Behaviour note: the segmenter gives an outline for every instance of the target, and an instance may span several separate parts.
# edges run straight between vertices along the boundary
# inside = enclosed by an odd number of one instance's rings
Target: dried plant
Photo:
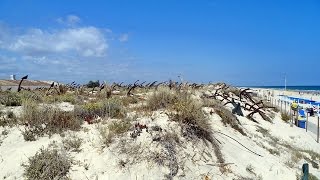
[[[65,149],[68,151],[76,152],[80,152],[81,150],[80,148],[82,143],[82,139],[78,137],[75,135],[71,135],[70,137],[63,139],[62,143],[63,143]]]
[[[130,119],[126,118],[123,120],[118,120],[114,121],[106,127],[99,127],[99,132],[102,138],[102,141],[104,145],[109,146],[113,141],[113,140],[115,137],[127,132],[131,128],[131,124]]]
[[[49,135],[62,132],[64,130],[79,130],[81,126],[82,121],[76,118],[73,112],[67,112],[63,111],[58,108],[50,107],[39,107],[35,102],[29,101],[24,103],[23,110],[20,120],[24,124],[28,126],[23,134],[26,140],[33,136],[36,137],[41,136],[45,134],[49,134]],[[34,137],[30,139],[35,139]]]
[[[175,91],[167,89],[159,89],[159,90],[155,92],[147,99],[146,104],[147,109],[149,109],[153,111],[156,110],[169,107],[177,102],[179,97],[177,95]]]
[[[62,179],[67,179],[67,175],[71,166],[71,159],[65,153],[61,152],[60,152],[56,149],[46,148],[48,149],[41,148],[39,152],[37,152],[34,156],[29,158],[28,163],[22,165],[25,167],[24,174],[25,178],[28,180],[41,180],[45,179],[49,180]]]
[[[0,92],[0,104],[2,104],[6,106],[21,106],[22,102],[22,100],[18,93],[16,92],[7,91],[3,92]]]

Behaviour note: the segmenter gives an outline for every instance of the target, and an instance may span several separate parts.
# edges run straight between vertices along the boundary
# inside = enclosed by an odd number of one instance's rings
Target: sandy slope
[[[225,168],[223,174],[219,169],[212,147],[199,140],[190,141],[182,137],[180,133],[180,126],[175,122],[169,121],[168,116],[161,111],[155,112],[149,117],[139,118],[135,121],[145,124],[149,126],[158,125],[166,132],[176,133],[180,137],[181,143],[175,147],[176,159],[178,170],[173,179],[202,179],[206,177],[213,179],[240,179],[242,178],[282,180],[296,179],[296,173],[300,174],[302,165],[307,161],[301,160],[289,167],[289,163],[291,160],[292,152],[279,144],[286,144],[295,148],[310,150],[320,153],[320,144],[316,143],[314,137],[300,128],[294,126],[292,127],[280,119],[280,113],[277,113],[272,123],[263,120],[259,115],[254,118],[260,123],[253,122],[244,117],[238,117],[247,136],[244,136],[230,127],[222,125],[221,118],[216,114],[209,115],[211,108],[202,108],[209,116],[212,129],[215,131],[215,136],[221,143],[221,150],[226,163],[230,163]],[[130,131],[122,137],[117,138],[109,147],[104,147],[101,142],[101,137],[98,131],[99,127],[105,126],[110,120],[96,124],[84,124],[81,131],[77,132],[65,132],[66,138],[70,134],[75,134],[83,140],[81,148],[81,152],[68,152],[73,158],[74,162],[69,175],[72,179],[82,180],[91,179],[165,179],[166,175],[170,174],[170,166],[176,166],[176,164],[169,164],[159,165],[152,161],[153,155],[151,152],[167,153],[166,149],[160,144],[152,141],[152,139],[158,132],[144,131],[135,139],[130,138]],[[5,127],[0,127],[0,132],[7,131],[6,135],[0,134],[0,179],[23,179],[23,174],[24,168],[20,165],[27,162],[28,158],[32,156],[42,147],[47,147],[50,143],[55,142],[58,146],[62,146],[62,138],[59,134],[51,137],[43,137],[33,142],[26,142],[23,138],[21,131],[24,128],[20,126],[11,128]],[[221,132],[233,138],[251,150],[261,156],[254,154],[230,138],[217,132]],[[320,178],[320,170],[313,168],[310,164],[310,172]],[[267,132],[261,133],[261,129],[257,126],[263,127]],[[272,154],[270,150],[278,151],[279,154]],[[252,167],[252,172],[247,171],[248,167]],[[64,103],[60,106],[70,107]],[[124,150],[128,153],[121,153],[120,150]],[[119,162],[125,162],[124,166]],[[249,112],[244,111],[245,115]],[[121,149],[122,145],[126,146]]]

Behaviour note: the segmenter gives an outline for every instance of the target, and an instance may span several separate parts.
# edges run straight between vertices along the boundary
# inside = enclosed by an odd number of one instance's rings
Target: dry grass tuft
[[[152,94],[147,100],[146,104],[146,108],[152,111],[169,107],[177,102],[179,97],[175,91],[164,88],[162,88]]]
[[[165,134],[161,143],[163,146],[165,151],[163,152],[165,156],[165,159],[169,168],[170,173],[165,176],[166,178],[171,179],[178,173],[179,167],[178,160],[176,154],[177,154],[176,149],[176,144],[180,143],[179,138],[176,134],[172,133],[168,133],[166,134]],[[160,162],[161,164],[161,159]]]
[[[56,133],[60,133],[66,130],[79,130],[81,126],[82,122],[76,118],[73,112],[66,112],[54,107],[40,107],[32,101],[26,101],[23,106],[23,110],[22,114],[20,118],[21,123],[28,125],[26,129],[23,133],[25,140],[35,140],[39,136],[43,136],[45,133],[50,135]]]
[[[127,118],[123,120],[118,120],[113,122],[109,125],[106,127],[101,127],[98,129],[100,134],[102,138],[102,141],[104,145],[108,146],[112,143],[114,138],[129,131],[129,130],[131,127],[132,126],[129,118]]]
[[[82,139],[78,137],[75,135],[71,135],[70,137],[63,139],[62,143],[63,143],[64,148],[68,151],[76,152],[80,152],[81,150],[80,148],[82,143]]]
[[[18,93],[20,94],[18,95],[22,98],[22,102],[23,102],[27,100],[30,100],[35,102],[42,103],[45,97],[45,94],[44,93],[40,91],[36,92],[32,91],[22,91]]]
[[[83,100],[83,97],[75,95],[76,94],[70,93],[67,93],[59,95],[57,94],[46,96],[43,97],[43,102],[51,104],[49,103],[51,103],[68,102],[72,104],[82,104]]]
[[[108,127],[109,129],[109,131],[114,132],[112,133],[119,135],[117,134],[122,134],[126,132],[130,129],[131,125],[131,122],[129,120],[125,119],[126,120],[120,120],[112,122]]]
[[[256,127],[257,127],[256,131],[261,133],[263,136],[264,137],[271,137],[270,131],[269,130],[257,125]]]
[[[1,111],[0,112],[1,112],[0,115],[0,128],[1,126],[3,127],[7,126],[12,127],[15,125],[17,125],[19,122],[17,116],[13,113],[14,112],[9,110],[5,112],[5,113]]]
[[[181,126],[183,136],[192,139],[196,138],[204,140],[204,142],[208,142],[213,146],[215,154],[218,159],[218,163],[225,163],[218,143],[214,137],[210,124],[207,118],[202,110],[202,105],[198,103],[192,98],[190,94],[186,93],[179,93],[179,97],[177,102],[172,106],[173,113],[171,113],[170,118],[171,120],[179,122]]]
[[[229,87],[228,89],[224,90],[227,94],[231,93],[239,97],[241,92],[241,89],[233,87]]]
[[[81,106],[75,106],[75,113],[78,117],[87,121],[88,119],[92,120],[97,117],[102,117],[119,118],[123,118],[126,116],[126,112],[122,103],[120,99],[116,98],[111,98],[103,101],[93,102],[89,102]]]
[[[171,115],[171,120],[179,122],[183,125],[183,135],[192,138],[195,136],[200,139],[211,141],[211,134],[212,134],[210,125],[208,121],[208,118],[203,113],[201,105],[196,103],[191,97],[189,94],[180,94],[178,99],[176,103],[172,106],[173,113]]]
[[[289,122],[291,118],[289,114],[284,112],[285,113],[281,113],[281,119],[286,122]]]
[[[251,174],[255,175],[256,177],[256,173],[254,171],[254,166],[253,168],[252,164],[250,164],[246,166],[246,171],[250,173]]]
[[[49,180],[60,179],[67,179],[67,175],[71,166],[71,160],[67,155],[67,154],[60,152],[56,149],[48,149],[50,148],[45,149],[41,148],[40,151],[36,153],[33,157],[29,158],[28,163],[23,165],[25,167],[24,174],[25,178],[28,180],[41,180],[45,179]]]
[[[126,106],[126,107],[130,105],[131,104],[137,104],[139,101],[140,100],[136,97],[132,96],[125,96],[121,98],[121,100],[124,106]]]
[[[234,129],[243,135],[246,136],[246,134],[240,126],[240,123],[237,117],[229,110],[221,104],[219,102],[215,101],[214,102],[211,107],[213,107],[215,111],[222,119],[223,124],[226,125],[228,124]]]

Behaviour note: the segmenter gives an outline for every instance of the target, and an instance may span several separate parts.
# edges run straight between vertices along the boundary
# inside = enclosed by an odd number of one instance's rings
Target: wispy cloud
[[[65,17],[61,17],[56,20],[58,23],[69,26],[73,26],[78,24],[82,21],[81,20],[78,16],[74,15],[68,15]]]
[[[129,34],[126,33],[121,35],[120,36],[118,40],[121,42],[127,42],[129,39]]]

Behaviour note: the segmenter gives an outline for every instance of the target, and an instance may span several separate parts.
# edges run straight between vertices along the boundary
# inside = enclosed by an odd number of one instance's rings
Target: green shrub
[[[59,96],[60,95],[47,95],[49,96],[44,96],[43,100],[44,102],[49,104],[54,103],[61,102]]]
[[[39,152],[36,153],[34,157],[29,158],[28,163],[23,165],[25,167],[24,174],[25,178],[28,180],[41,180],[45,179],[48,180],[63,179],[67,179],[67,175],[70,169],[71,165],[71,159],[64,153],[62,153],[55,149],[48,149],[50,148],[45,149],[41,148]]]
[[[99,130],[100,134],[102,137],[102,141],[107,147],[113,141],[114,137],[118,136],[126,132],[131,128],[131,124],[130,119],[127,118],[123,120],[118,120],[113,122],[109,125],[106,127],[101,127]]]
[[[124,106],[127,106],[131,104],[137,104],[138,102],[138,98],[137,98],[133,96],[126,96],[122,98],[121,99],[121,100]]]
[[[127,120],[118,120],[113,122],[108,126],[109,130],[110,131],[116,134],[122,134],[126,132],[130,129],[131,125],[131,123]]]
[[[71,136],[67,138],[66,138],[62,141],[65,149],[68,151],[76,152],[80,152],[81,150],[80,148],[82,143],[82,139],[81,139],[78,137],[74,135]]]
[[[75,95],[70,93],[67,93],[60,96],[60,101],[63,102],[68,102],[72,104],[73,104],[82,103],[78,101],[80,101],[79,97]]]
[[[41,135],[45,134],[42,132],[44,131],[38,128],[36,128],[30,129],[32,128],[28,128],[26,129],[23,131],[22,130],[22,134],[23,136],[25,141],[36,141],[36,139],[37,135]]]
[[[4,92],[1,92],[0,95],[0,103],[6,106],[21,106],[22,102],[22,100],[20,96],[19,97],[19,93],[15,92],[8,91]]]
[[[19,94],[20,98],[21,96],[22,101],[26,101],[30,100],[35,102],[42,103],[44,98],[44,93],[40,91],[35,92],[33,91],[23,91],[19,92]]]
[[[82,121],[76,118],[73,112],[67,112],[63,111],[58,108],[50,107],[38,107],[38,105],[31,101],[27,101],[29,102],[24,103],[23,110],[22,115],[21,113],[20,121],[24,124],[28,125],[23,137],[30,137],[30,134],[33,134],[35,137],[44,135],[46,133],[50,135],[55,133],[59,133],[65,130],[76,130],[80,129]]]
[[[80,96],[76,96],[75,94],[69,93],[64,93],[66,94],[56,95],[51,95],[43,97],[44,102],[49,103],[55,103],[64,102],[68,102],[72,104],[81,104],[82,102],[82,98],[81,100]]]
[[[97,102],[90,102],[80,106],[76,106],[75,109],[75,114],[79,117],[83,119],[89,118],[93,118],[97,116],[102,117],[118,118],[122,118],[126,116],[126,112],[120,99],[112,98],[106,100]]]
[[[112,98],[104,102],[104,106],[106,107],[108,117],[115,118],[124,118],[126,116],[126,112],[120,99]]]

